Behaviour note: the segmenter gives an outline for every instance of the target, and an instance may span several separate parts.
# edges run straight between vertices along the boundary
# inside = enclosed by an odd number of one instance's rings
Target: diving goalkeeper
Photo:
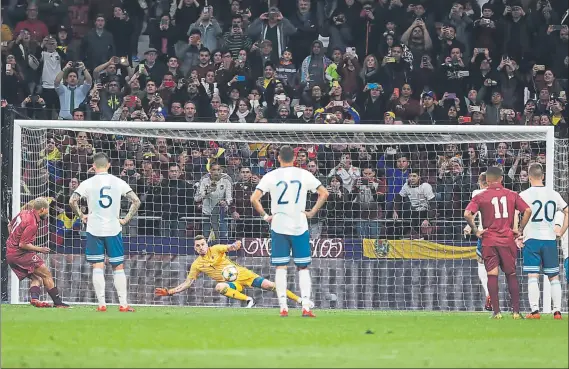
[[[262,277],[248,269],[237,264],[228,258],[226,254],[229,251],[237,251],[241,246],[241,241],[237,241],[230,245],[216,245],[209,247],[207,241],[204,236],[200,235],[195,237],[194,242],[194,248],[199,255],[192,264],[187,278],[184,282],[174,288],[169,289],[165,288],[155,288],[155,296],[170,296],[181,292],[189,288],[198,277],[201,272],[218,282],[214,288],[217,292],[227,297],[247,302],[247,309],[252,307],[256,304],[253,298],[244,294],[243,291],[245,287],[255,287],[270,291],[275,291],[275,283]],[[238,276],[236,282],[230,282],[225,280],[222,275],[222,270],[228,265],[234,265],[238,271]],[[300,297],[299,297],[287,289],[287,297],[295,301],[300,304],[302,302]]]

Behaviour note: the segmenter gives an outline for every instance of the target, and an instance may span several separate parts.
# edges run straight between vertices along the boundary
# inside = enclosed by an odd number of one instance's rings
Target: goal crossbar
[[[219,123],[205,122],[161,122],[155,127],[151,127],[149,122],[82,121],[16,120],[14,124],[20,128],[43,128],[76,130],[81,129],[88,132],[110,132],[117,134],[150,137],[180,138],[237,142],[245,142],[253,140],[270,143],[288,141],[303,144],[319,143],[394,144],[404,143],[411,144],[443,144],[457,142],[473,142],[471,143],[510,141],[508,142],[539,140],[546,141],[549,136],[553,139],[553,127],[539,126],[477,126],[421,125],[374,125],[370,124],[354,125],[298,124]]]

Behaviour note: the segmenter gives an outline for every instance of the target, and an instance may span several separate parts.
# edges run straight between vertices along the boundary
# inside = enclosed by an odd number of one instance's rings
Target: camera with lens
[[[333,21],[337,23],[344,23],[345,21],[345,16],[342,14],[340,14],[338,15],[334,17],[333,16]]]

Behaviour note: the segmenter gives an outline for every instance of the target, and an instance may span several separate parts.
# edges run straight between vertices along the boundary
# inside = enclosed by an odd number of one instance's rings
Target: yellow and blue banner
[[[365,258],[376,259],[382,258],[391,259],[437,259],[441,260],[462,259],[476,259],[476,247],[452,246],[421,240],[393,240],[363,239],[363,255]]]

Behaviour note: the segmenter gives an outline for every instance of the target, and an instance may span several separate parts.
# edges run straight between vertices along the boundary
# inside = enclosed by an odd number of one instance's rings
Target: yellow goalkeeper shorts
[[[251,272],[242,278],[238,278],[238,280],[234,282],[226,282],[231,288],[241,292],[243,291],[245,287],[252,287],[261,288],[262,283],[264,280],[264,278],[252,272]]]

